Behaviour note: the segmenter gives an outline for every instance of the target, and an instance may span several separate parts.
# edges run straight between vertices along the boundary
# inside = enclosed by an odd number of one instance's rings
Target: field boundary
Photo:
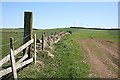
[[[42,39],[37,39],[41,42],[37,42],[36,39],[36,34],[34,35],[34,39],[32,39],[25,43],[15,50],[13,50],[14,46],[13,45],[13,38],[10,38],[10,54],[9,54],[6,56],[1,60],[0,61],[0,67],[9,61],[11,61],[12,66],[7,68],[8,69],[4,69],[0,71],[0,77],[2,77],[12,72],[15,80],[16,78],[17,80],[17,69],[21,68],[27,65],[28,64],[29,64],[34,61],[35,65],[36,63],[36,53],[38,49],[42,49],[40,50],[45,51],[49,53],[49,51],[45,50],[45,47],[49,47],[55,43],[56,43],[64,37],[65,35],[70,34],[70,33],[62,31],[63,32],[59,32],[58,34],[48,36],[48,37],[43,36],[44,34],[42,35]],[[34,42],[34,46],[32,46],[32,48],[34,52],[34,54],[32,54],[32,58],[28,58],[28,56],[27,52],[30,45],[33,44]],[[20,52],[24,50],[25,48],[26,50],[26,51],[22,58],[20,59],[16,62],[15,61],[15,56],[19,54]],[[43,45],[40,45],[41,44]]]
[[[10,45],[10,54],[9,54],[3,58],[0,62],[0,66],[1,66],[6,63],[6,62],[11,61],[12,67],[7,67],[9,68],[0,71],[0,77],[4,76],[12,72],[14,76],[14,78],[17,78],[17,74],[16,70],[19,68],[21,68],[26,65],[32,62],[33,60],[36,61],[36,57],[35,59],[36,55],[36,52],[34,51],[34,57],[33,55],[32,58],[26,60],[24,59],[28,58],[28,54],[27,53],[19,60],[17,60],[19,61],[15,63],[15,55],[16,55],[22,51],[26,48],[33,43],[35,44],[33,45],[37,45],[34,43],[36,43],[36,39],[33,39],[30,40],[18,48],[19,49],[13,50],[12,38],[10,38],[10,42],[11,40]],[[34,50],[37,50],[36,49],[36,47],[34,47]],[[35,37],[36,38],[36,34]],[[23,61],[25,62],[22,62]]]
[[[10,53],[1,60],[0,61],[0,67],[1,67],[6,63],[10,61],[11,62],[11,66],[8,67],[8,68],[1,70],[0,71],[0,79],[6,75],[10,73],[14,74],[13,75],[14,80],[17,80],[17,69],[21,68],[29,64],[34,61],[34,62],[36,66],[36,54],[38,49],[43,50],[41,51],[45,51],[49,54],[48,56],[54,57],[54,55],[50,54],[50,52],[44,49],[47,47],[49,47],[55,43],[56,43],[63,37],[68,34],[70,34],[70,32],[68,31],[66,32],[62,31],[57,33],[55,32],[54,36],[53,34],[46,37],[44,32],[43,34],[42,32],[42,39],[40,39],[36,40],[36,34],[34,34],[34,38],[32,38],[32,12],[25,12],[24,21],[25,21],[24,26],[24,34],[23,41],[24,41],[22,45],[18,48],[15,51],[14,48],[14,39],[12,38],[10,38],[10,44],[9,42],[10,48]],[[16,63],[16,57],[17,59],[16,55],[17,55],[21,52],[23,51],[23,54],[21,58],[19,59],[18,57],[19,61],[18,59]],[[31,49],[34,52],[32,53],[31,54]],[[33,44],[35,45],[32,45]]]

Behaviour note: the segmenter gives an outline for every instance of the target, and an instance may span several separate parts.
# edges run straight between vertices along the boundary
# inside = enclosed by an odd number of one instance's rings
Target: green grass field
[[[84,53],[84,52],[77,43],[76,40],[78,40],[80,38],[97,38],[111,41],[117,44],[118,44],[118,40],[120,39],[120,35],[118,35],[119,30],[98,30],[84,29],[66,28],[64,29],[54,29],[38,30],[34,30],[33,33],[36,33],[37,37],[37,39],[41,38],[41,36],[42,32],[46,32],[46,36],[47,36],[53,33],[58,32],[62,30],[63,31],[68,31],[66,30],[72,31],[72,34],[70,35],[68,35],[63,38],[57,43],[53,45],[54,47],[54,51],[53,53],[55,57],[54,59],[51,58],[46,55],[46,52],[39,52],[37,55],[37,61],[43,61],[45,65],[44,64],[44,68],[39,64],[38,63],[35,67],[34,63],[31,64],[25,68],[24,68],[18,72],[18,78],[89,78],[89,74],[92,74],[92,77],[97,77],[96,74],[91,72],[89,63],[88,62],[85,54]],[[19,47],[22,43],[23,39],[23,29],[4,29],[1,31],[5,32],[2,34],[2,40],[1,44],[3,45],[9,43],[9,39],[10,37],[14,37],[14,40],[17,40],[15,44],[14,43],[15,49]],[[3,57],[8,54],[9,54],[9,45],[4,45],[6,46],[0,46],[2,49],[2,57]],[[13,33],[16,32],[18,33]]]

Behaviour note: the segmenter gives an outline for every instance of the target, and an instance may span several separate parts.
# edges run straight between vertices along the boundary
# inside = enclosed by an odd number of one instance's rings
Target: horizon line
[[[82,26],[68,26],[64,27],[57,27],[45,28],[39,28],[33,27],[33,29],[52,29],[61,28],[65,28],[76,27],[80,28],[78,27],[83,28],[81,27],[86,28],[93,28],[106,29],[120,29],[120,27],[112,27],[108,28],[107,26],[107,28],[103,27],[94,27]],[[11,29],[9,28],[13,29],[17,28],[15,29],[20,28],[25,28],[23,27],[0,27],[0,29],[5,28]]]

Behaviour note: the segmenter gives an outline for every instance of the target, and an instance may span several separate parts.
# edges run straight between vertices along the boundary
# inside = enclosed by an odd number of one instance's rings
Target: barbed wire
[[[10,52],[11,51],[7,51],[3,53],[3,50],[1,55],[6,54],[6,53],[9,54]]]
[[[30,36],[31,35],[33,34],[29,34],[24,37],[23,35],[20,39],[20,36],[14,36],[17,38],[13,43],[13,44],[19,41],[19,42],[24,39]],[[5,44],[0,44],[0,47],[6,46],[10,45],[10,42]],[[0,39],[4,39],[2,38],[0,38]]]
[[[7,46],[11,44],[9,43],[2,45],[1,43],[0,47],[1,46],[4,47],[2,46]],[[17,41],[16,39],[13,43],[13,44],[17,42]]]
[[[17,41],[21,41],[21,39],[24,39],[30,36],[31,35],[33,34],[30,34],[26,36],[21,38],[17,37],[17,38],[13,43],[13,44],[17,42]],[[0,44],[1,47],[10,45],[10,42],[6,44]]]
[[[9,39],[9,37],[5,38],[4,38],[3,34],[0,38],[1,40],[4,39]],[[19,37],[17,33],[15,36],[14,34],[15,39],[17,37]],[[20,36],[21,36],[21,35],[20,34]]]
[[[0,39],[0,40],[4,39],[3,37],[5,36],[1,36]],[[17,33],[16,36],[13,37],[17,38],[19,37]],[[30,34],[26,36],[27,38]],[[8,38],[4,38],[6,39],[8,39]],[[22,35],[22,37],[23,37],[23,36]]]

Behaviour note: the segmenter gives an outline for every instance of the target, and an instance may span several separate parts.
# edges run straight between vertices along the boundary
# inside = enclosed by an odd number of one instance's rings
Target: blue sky
[[[3,28],[23,28],[24,26],[24,11],[32,11],[33,13],[33,27],[36,28],[42,29],[45,28],[58,28],[74,26],[84,26],[89,27],[106,28],[117,28],[118,26],[118,3],[116,2],[3,2],[2,5],[2,24],[0,24]]]

